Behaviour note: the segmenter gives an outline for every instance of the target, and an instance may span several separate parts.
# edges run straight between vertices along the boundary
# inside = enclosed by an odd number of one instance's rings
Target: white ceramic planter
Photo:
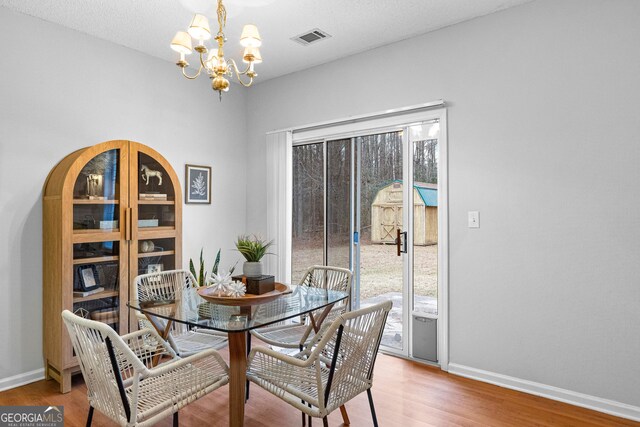
[[[247,262],[249,261],[243,263],[243,274],[248,277],[254,277],[261,276],[262,274],[262,263],[260,262]]]

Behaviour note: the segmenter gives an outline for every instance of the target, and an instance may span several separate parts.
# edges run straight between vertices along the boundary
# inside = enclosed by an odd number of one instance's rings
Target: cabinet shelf
[[[73,202],[74,205],[101,205],[119,204],[119,200],[113,199],[74,199]]]
[[[72,241],[74,243],[103,242],[108,241],[116,241],[121,239],[121,234],[119,230],[115,229],[107,229],[103,230],[97,229],[89,229],[85,230],[73,230]]]
[[[99,233],[97,234],[106,233],[110,233],[117,232],[120,230],[116,228],[112,228],[110,229],[74,229],[74,234],[84,234]]]
[[[138,200],[138,204],[141,205],[175,205],[175,201],[173,200]]]
[[[73,301],[74,303],[83,302],[100,299],[107,298],[115,297],[119,296],[119,291],[115,290],[108,290],[110,291],[105,291],[90,295],[83,297],[73,297]]]
[[[172,250],[168,250],[164,251],[158,251],[154,252],[140,253],[138,254],[138,258],[142,258],[153,257],[161,256],[174,255],[176,251]]]
[[[82,258],[74,259],[73,262],[74,265],[92,264],[104,262],[118,261],[119,260],[119,256],[115,255],[117,256],[103,256],[86,258]]]
[[[175,230],[175,226],[157,226],[153,227],[140,227],[138,228],[139,232],[154,231],[158,231]]]
[[[139,238],[142,239],[167,238],[171,237],[175,237],[176,233],[175,227],[171,226],[161,226],[157,227],[151,227],[143,228],[138,230]]]

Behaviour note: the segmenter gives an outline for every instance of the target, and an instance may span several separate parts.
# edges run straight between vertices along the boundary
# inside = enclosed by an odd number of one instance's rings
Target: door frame
[[[448,245],[449,241],[448,214],[448,146],[447,123],[447,112],[445,108],[432,111],[425,116],[423,123],[437,120],[440,125],[440,134],[438,141],[438,251],[437,259],[438,277],[437,351],[438,363],[443,370],[448,371],[449,355],[449,303],[449,285]],[[414,233],[410,231],[407,235],[407,261],[404,265],[405,271],[405,286],[408,286],[406,302],[403,299],[403,312],[408,328],[407,337],[411,337],[413,333],[412,326],[414,291],[413,283],[414,239]],[[411,126],[410,124],[405,127],[406,131],[403,136],[403,140],[407,153],[403,155],[403,181],[414,184],[413,146],[408,131]],[[403,218],[404,224],[414,224],[414,196],[413,185],[405,185],[403,189],[405,198]],[[409,340],[408,347],[409,355],[413,355],[412,340]],[[419,311],[415,315],[422,315]]]
[[[408,128],[413,125],[438,119],[440,125],[438,175],[438,307],[437,344],[438,364],[442,370],[448,371],[449,357],[449,263],[448,154],[447,111],[442,100],[415,106],[389,110],[383,112],[346,118],[283,130],[292,134],[290,141],[291,146],[324,141],[325,173],[326,175],[326,141],[340,139],[353,138],[390,129]],[[404,286],[408,286],[407,298],[403,298],[403,320],[407,328],[407,333],[403,333],[403,347],[411,357],[411,324],[413,293],[409,257],[413,257],[413,233],[408,233],[407,245],[408,249],[403,265],[403,276]],[[412,152],[408,132],[403,132],[403,139],[403,164],[403,180],[409,177],[413,180],[412,169],[413,163],[407,160]],[[413,193],[408,186],[404,186],[405,205],[411,208],[403,210],[403,224],[412,224],[413,214]],[[357,203],[351,203],[351,210],[358,209],[359,202],[356,198],[360,165],[357,165],[357,176],[352,177],[352,199]],[[292,189],[292,164],[290,156],[287,163],[288,172],[287,187]],[[355,262],[359,262],[359,246],[351,256],[351,268]],[[351,242],[354,249],[356,245],[353,241],[354,231],[359,229],[359,225],[352,222]],[[291,218],[278,218],[283,223],[291,222]],[[352,171],[356,152],[352,150]],[[279,254],[290,259],[291,252]],[[326,211],[326,189],[324,193],[325,213]],[[286,203],[291,204],[293,199],[289,198]],[[352,139],[352,148],[356,147]],[[326,246],[326,229],[324,241]]]

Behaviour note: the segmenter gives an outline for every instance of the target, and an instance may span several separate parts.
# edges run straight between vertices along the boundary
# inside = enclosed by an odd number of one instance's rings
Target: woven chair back
[[[63,319],[69,333],[74,350],[79,362],[88,392],[88,397],[92,406],[99,410],[113,420],[121,420],[123,425],[127,423],[127,418],[120,393],[117,384],[117,374],[125,380],[134,374],[134,370],[143,366],[140,361],[120,338],[115,331],[105,324],[77,316],[66,309],[62,314]],[[114,372],[105,339],[110,339],[120,372]]]
[[[338,317],[327,330],[331,337],[324,348],[323,354],[331,358],[335,365],[335,370],[328,392],[328,400],[325,405],[330,411],[340,406],[362,392],[371,387],[373,375],[373,370],[387,316],[392,306],[391,300],[379,304],[344,314]],[[338,353],[334,352],[338,345]]]
[[[319,266],[315,265],[308,269],[300,283],[301,286],[307,286],[345,292],[350,292],[352,274],[350,270],[342,268],[327,266]]]
[[[162,301],[163,300],[175,301],[175,304],[166,306],[166,308],[160,307],[153,310],[159,314],[164,314],[168,316],[172,314],[178,318],[183,319],[188,307],[190,312],[196,312],[197,296],[197,282],[191,273],[186,270],[169,270],[158,273],[151,273],[137,276],[134,281],[134,293],[140,302]],[[172,326],[171,333],[181,334],[187,332],[187,326],[179,322],[174,322]]]
[[[337,315],[343,313],[351,309],[351,292],[352,274],[350,270],[343,268],[327,266],[320,266],[316,265],[309,268],[300,283],[300,286],[306,286],[343,292],[347,292],[350,296],[345,300],[335,305],[331,316],[326,320],[333,321]]]

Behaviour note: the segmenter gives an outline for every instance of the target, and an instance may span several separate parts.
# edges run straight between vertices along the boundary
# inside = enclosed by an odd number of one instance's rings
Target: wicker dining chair
[[[134,280],[134,293],[140,302],[146,302],[162,300],[172,300],[176,302],[175,306],[167,306],[165,314],[169,315],[171,310],[177,310],[174,314],[179,318],[185,318],[187,313],[199,313],[198,304],[205,303],[197,294],[197,283],[191,272],[184,270],[169,270],[164,272],[139,275]],[[183,323],[173,322],[167,337],[169,343],[178,355],[187,356],[209,348],[218,349],[226,346],[228,342],[226,334],[208,330],[190,328]],[[136,314],[141,328],[153,328],[153,325],[143,313],[137,312]],[[166,326],[166,319],[156,318],[161,327]],[[153,310],[160,313],[161,307]],[[187,320],[198,320],[196,319],[184,319]]]
[[[266,347],[255,347],[249,355],[247,375],[248,379],[301,411],[311,417],[323,418],[324,427],[328,426],[327,415],[362,392],[367,392],[374,425],[378,426],[371,391],[374,366],[387,316],[392,306],[391,300],[372,306],[340,315],[327,327],[323,327],[306,348],[295,356],[286,355]]]
[[[91,426],[94,408],[121,426],[148,426],[173,413],[173,426],[178,426],[178,411],[188,404],[228,383],[229,377],[228,367],[218,352],[212,349],[184,358],[179,358],[154,329],[145,329],[121,336],[106,324],[77,316],[65,309],[62,316],[70,336],[87,388],[90,407],[86,425]]]
[[[350,309],[350,297],[352,274],[349,269],[327,266],[313,266],[307,270],[298,286],[305,286],[345,292],[349,292],[349,298],[336,304],[323,321],[329,323],[342,314]],[[290,348],[302,350],[312,339],[314,335],[314,328],[309,320],[309,316],[301,316],[299,323],[291,323],[281,324],[250,330],[253,336],[270,345],[285,348]],[[316,310],[314,315],[319,314],[324,310]]]

